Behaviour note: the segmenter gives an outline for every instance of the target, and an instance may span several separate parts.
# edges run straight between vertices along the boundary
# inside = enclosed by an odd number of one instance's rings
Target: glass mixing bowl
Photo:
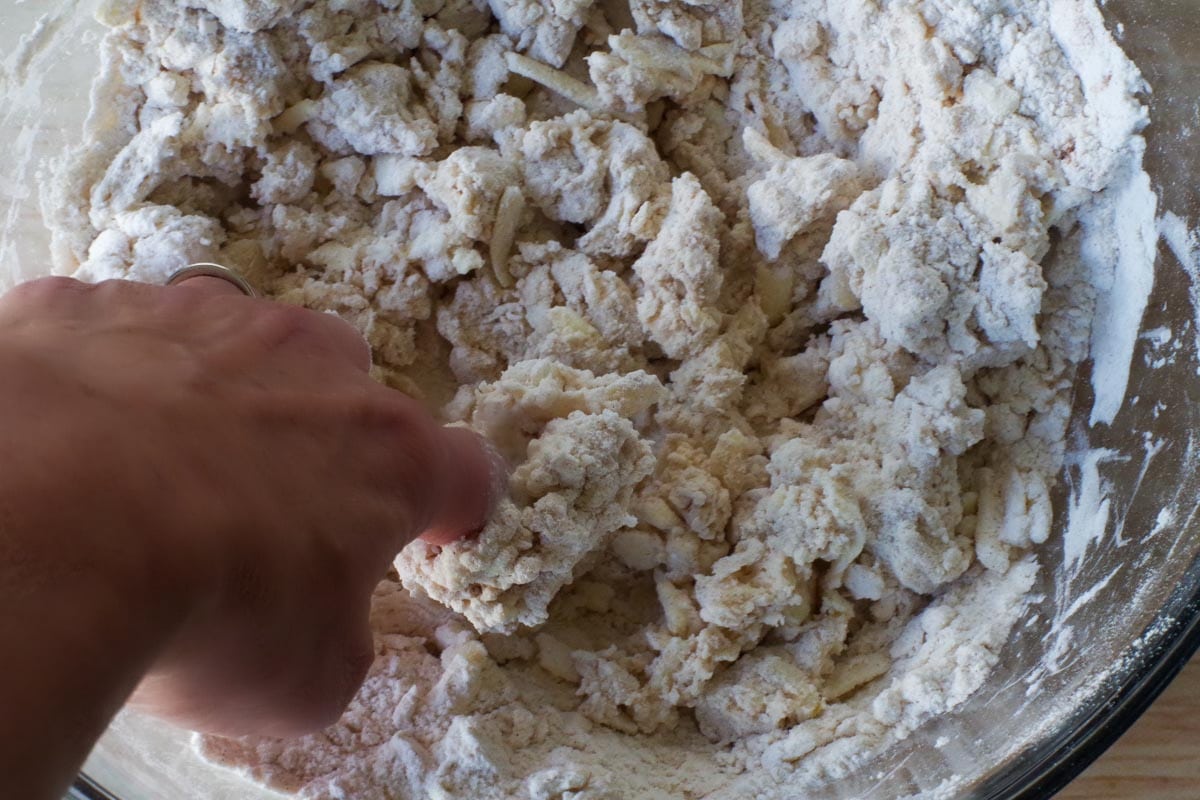
[[[1126,403],[1112,426],[1087,427],[1092,398],[1087,364],[1077,382],[1071,458],[1057,490],[1056,532],[1040,553],[1044,567],[1030,613],[1002,652],[1000,663],[985,687],[960,708],[934,720],[863,768],[822,792],[806,793],[807,800],[894,800],[922,796],[963,800],[1026,800],[1051,797],[1112,743],[1166,686],[1200,645],[1200,531],[1196,498],[1200,497],[1200,358],[1197,351],[1200,266],[1177,235],[1174,249],[1160,242],[1154,291],[1143,322]],[[100,32],[90,16],[90,0],[25,0],[0,10],[0,52],[8,53],[1,84],[0,129],[10,147],[0,169],[0,288],[46,271],[48,239],[38,212],[38,164],[79,138]],[[1171,211],[1187,224],[1200,222],[1200,25],[1200,0],[1108,0],[1103,13],[1151,85],[1147,164],[1163,211]],[[122,714],[97,747],[74,791],[77,797],[128,800],[281,797],[252,787],[233,774],[204,764],[192,753],[186,734],[133,714]],[[1105,514],[1069,514],[1085,505]]]

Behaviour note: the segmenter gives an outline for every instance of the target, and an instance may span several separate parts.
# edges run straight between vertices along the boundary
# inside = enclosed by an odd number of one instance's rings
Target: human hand
[[[334,722],[357,689],[375,655],[367,618],[371,594],[397,552],[419,534],[443,543],[482,528],[496,498],[497,468],[479,439],[467,430],[439,427],[416,402],[369,379],[370,349],[352,328],[335,317],[248,298],[219,279],[197,278],[171,288],[121,282],[88,285],[61,278],[28,283],[0,299],[0,341],[14,354],[22,386],[0,411],[37,419],[14,445],[47,461],[84,505],[94,527],[71,542],[136,586],[162,625],[160,646],[133,702],[190,728],[227,734],[297,735]]]

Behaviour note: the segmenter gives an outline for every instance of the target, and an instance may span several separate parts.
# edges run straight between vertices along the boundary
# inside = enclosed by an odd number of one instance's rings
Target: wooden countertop
[[[1055,800],[1197,800],[1200,796],[1200,657],[1196,658],[1180,675],[1154,704],[1122,738],[1078,779],[1057,796]]]

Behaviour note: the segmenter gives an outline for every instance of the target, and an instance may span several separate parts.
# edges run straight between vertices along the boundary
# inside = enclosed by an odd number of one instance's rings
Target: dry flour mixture
[[[1112,184],[1140,169],[1141,78],[1107,33],[1091,0],[109,0],[101,12],[109,28],[86,146],[66,161],[46,198],[59,268],[89,279],[124,277],[154,281],[195,260],[233,264],[278,300],[336,313],[355,324],[374,346],[377,377],[493,438],[514,464],[510,498],[476,542],[408,547],[375,600],[378,659],[363,690],[339,725],[301,741],[203,739],[204,753],[261,781],[315,798],[529,798],[533,800],[744,797],[747,774],[766,798],[836,779],[930,717],[958,705],[988,678],[1034,580],[1036,547],[1051,535],[1049,490],[1061,465],[1074,369],[1086,357],[1096,291],[1106,280],[1081,253],[1079,231]]]

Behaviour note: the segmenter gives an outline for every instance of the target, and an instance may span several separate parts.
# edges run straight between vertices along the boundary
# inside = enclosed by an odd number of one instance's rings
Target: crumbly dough
[[[1060,467],[1074,368],[1085,358],[1095,291],[1076,240],[1079,218],[1135,156],[1141,79],[1107,34],[1091,0],[727,2],[712,0],[108,0],[100,16],[110,28],[85,146],[64,161],[45,199],[58,269],[92,280],[124,276],[154,282],[194,260],[230,263],[277,300],[339,314],[360,329],[375,351],[375,377],[491,437],[514,464],[510,497],[478,538],[440,548],[416,542],[375,597],[378,662],[347,716],[324,734],[292,742],[204,738],[204,753],[261,781],[318,799],[740,797],[737,781],[755,776],[799,788],[839,778],[978,688],[997,659],[1034,580],[1036,547],[1050,536],[1050,488]],[[1078,75],[1065,41],[1089,41],[1107,67],[1104,110]]]
[[[653,407],[663,390],[657,379],[643,372],[598,377],[551,360],[523,361],[506,371],[497,382],[479,385],[468,418],[473,427],[523,459],[510,481],[511,499],[504,500],[493,519],[477,539],[438,547],[415,541],[395,562],[402,580],[465,616],[478,630],[514,633],[522,626],[536,627],[548,619],[550,602],[604,550],[615,531],[635,526],[638,519],[629,511],[635,487],[654,472],[653,449],[629,420]]]

